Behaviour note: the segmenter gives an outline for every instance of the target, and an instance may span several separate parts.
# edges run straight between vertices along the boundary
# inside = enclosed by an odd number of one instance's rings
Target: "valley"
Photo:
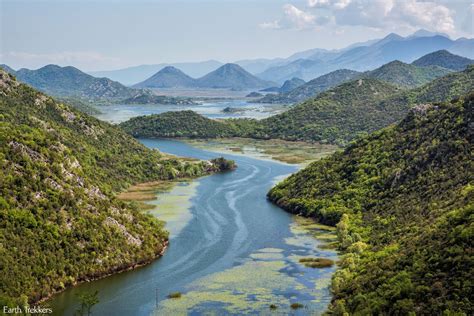
[[[165,228],[170,231],[170,245],[164,257],[142,268],[76,287],[58,295],[49,303],[58,315],[72,313],[76,302],[75,293],[99,289],[101,301],[93,310],[102,315],[139,315],[219,312],[224,313],[241,314],[249,311],[267,313],[271,304],[275,304],[281,313],[291,313],[291,303],[300,303],[306,305],[306,311],[320,313],[326,309],[331,297],[329,291],[330,277],[337,267],[317,268],[306,267],[299,262],[300,257],[320,257],[337,260],[336,251],[321,247],[336,238],[332,232],[328,238],[324,227],[320,227],[309,221],[289,215],[265,199],[265,194],[275,181],[297,170],[295,166],[241,156],[225,154],[225,158],[234,160],[238,166],[235,171],[206,177],[196,181],[179,183],[171,190],[151,198],[145,202],[153,207],[147,212],[167,221]],[[141,139],[142,143],[150,148],[158,148],[161,152],[207,160],[217,154],[196,148],[177,141]],[[182,293],[181,299],[171,299],[166,296],[174,291]]]
[[[9,47],[0,53],[0,308],[7,312],[38,308],[59,316],[110,315],[299,315],[411,315],[465,316],[474,314],[474,246],[474,39],[467,30],[473,7],[465,1],[379,1],[368,6],[368,1],[306,1],[306,5],[286,3],[277,8],[274,1],[205,1],[171,2],[93,1],[79,5],[75,2],[26,1],[2,3],[2,26],[16,30],[1,33]]]

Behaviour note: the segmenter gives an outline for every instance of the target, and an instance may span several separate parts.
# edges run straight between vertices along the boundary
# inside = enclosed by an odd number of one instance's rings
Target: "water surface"
[[[175,111],[192,110],[200,114],[210,118],[252,118],[261,119],[282,112],[284,107],[279,105],[275,105],[252,103],[242,99],[227,99],[229,100],[209,101],[205,101],[195,105],[178,105],[156,104],[148,104],[144,105],[136,104],[117,104],[101,106],[96,107],[102,113],[95,115],[99,119],[113,123],[120,123],[134,117],[143,115],[158,114],[170,111]],[[222,111],[227,107],[229,107],[240,110],[238,112],[228,113]]]
[[[301,257],[314,256],[336,259],[336,252],[317,248],[323,243],[312,236],[319,230],[311,221],[292,216],[267,201],[266,193],[276,181],[296,171],[297,167],[266,160],[260,160],[242,156],[223,155],[236,161],[238,168],[234,171],[201,178],[188,185],[178,186],[169,193],[158,196],[155,202],[157,209],[152,212],[160,218],[160,212],[169,220],[171,233],[170,246],[163,257],[142,268],[78,286],[58,295],[50,302],[56,314],[72,315],[77,306],[75,294],[84,291],[99,290],[100,303],[93,308],[94,315],[201,315],[211,311],[217,315],[258,314],[270,313],[269,304],[277,304],[279,313],[286,314],[291,311],[290,304],[296,302],[304,304],[306,309],[297,310],[297,314],[305,315],[309,313],[318,314],[325,310],[330,300],[329,285],[331,275],[335,268],[315,269],[304,267],[298,261]],[[177,141],[141,139],[146,146],[176,155],[204,159],[216,157],[216,153],[205,151]],[[184,293],[180,299],[167,299],[168,294],[177,291]],[[173,218],[173,209],[177,215]]]

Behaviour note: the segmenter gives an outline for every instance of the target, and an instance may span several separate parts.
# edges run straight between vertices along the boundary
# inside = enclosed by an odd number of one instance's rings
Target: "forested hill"
[[[474,64],[474,60],[464,57],[453,54],[446,50],[441,50],[428,54],[418,59],[411,64],[422,67],[433,66],[437,66],[457,71],[461,71],[470,65]]]
[[[300,102],[316,96],[318,94],[345,82],[349,81],[360,75],[360,72],[344,69],[340,69],[321,76],[307,82],[289,91],[281,91],[277,94],[269,94],[256,101],[260,103],[288,103],[288,104]]]
[[[393,61],[382,66],[374,70],[363,73],[361,77],[364,77],[376,79],[391,83],[404,88],[414,88],[420,86],[445,75],[449,74],[452,70],[438,66],[430,65],[419,67],[412,64],[408,64],[398,61]]]
[[[461,72],[452,73],[437,79],[421,87],[409,90],[404,90],[385,82],[372,79],[359,79],[342,84],[321,94],[314,98],[297,105],[285,112],[259,121],[244,119],[221,120],[219,121],[207,119],[197,114],[175,112],[166,114],[137,117],[120,125],[128,132],[137,137],[176,137],[181,136],[203,138],[228,137],[236,136],[263,139],[281,139],[293,141],[313,141],[345,145],[357,137],[374,131],[400,121],[412,106],[420,103],[445,101],[466,93],[474,86],[474,65]]]
[[[273,188],[268,195],[271,200],[288,211],[317,219],[321,222],[337,226],[340,247],[345,251],[340,268],[336,273],[332,282],[334,297],[330,310],[336,315],[350,314],[361,315],[407,315],[412,313],[423,315],[470,315],[474,313],[473,293],[474,255],[473,241],[474,193],[474,92],[464,99],[442,104],[422,104],[412,108],[405,119],[400,124],[383,129],[354,143],[344,151],[310,165]]]
[[[435,79],[448,74],[454,70],[439,66],[433,61],[433,66],[428,63],[434,59],[428,56],[425,62],[421,61],[424,66],[420,66],[413,64],[408,64],[398,61],[391,62],[371,71],[360,73],[352,70],[342,69],[331,72],[310,81],[286,93],[273,94],[269,94],[258,100],[261,103],[295,103],[304,101],[315,97],[320,93],[328,90],[342,83],[360,78],[369,78],[387,82],[405,89],[409,89],[421,86]],[[467,67],[464,66],[460,71]],[[447,61],[446,65],[450,63]]]
[[[151,260],[161,253],[167,239],[167,234],[159,221],[140,212],[130,205],[115,199],[115,193],[134,183],[179,177],[198,176],[219,170],[221,164],[209,162],[184,162],[179,159],[164,158],[158,151],[148,149],[118,128],[107,123],[97,120],[16,81],[13,77],[0,69],[0,245],[0,266],[6,269],[0,276],[0,305],[9,304],[15,306],[28,300],[32,302],[79,282],[125,269]]]
[[[120,99],[129,98],[144,93],[142,90],[134,89],[124,86],[119,83],[106,78],[97,78],[83,72],[76,68],[70,66],[66,67],[62,67],[55,65],[48,65],[36,70],[21,69],[12,73],[21,82],[28,84],[41,91],[55,96],[59,96],[63,97],[68,96],[80,97],[92,99],[97,98],[113,98]]]
[[[260,122],[264,128],[260,131],[255,133],[255,137],[295,140],[318,141],[343,144],[346,140],[356,137],[358,133],[369,132],[388,125],[402,118],[407,110],[406,105],[386,106],[382,107],[378,106],[380,101],[400,91],[396,86],[380,81],[372,79],[360,79],[342,84],[319,95],[315,98],[302,103],[281,114],[264,119]]]

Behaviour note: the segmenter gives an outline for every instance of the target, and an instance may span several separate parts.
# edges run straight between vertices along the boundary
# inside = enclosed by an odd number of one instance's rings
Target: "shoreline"
[[[85,280],[76,281],[70,285],[60,290],[55,291],[42,298],[31,303],[32,305],[35,304],[43,303],[49,300],[55,296],[69,289],[77,286],[83,283],[95,281],[114,275],[122,273],[133,270],[145,266],[162,257],[169,245],[169,240],[166,240],[160,252],[157,253],[153,258],[146,260],[142,262],[130,264],[123,268],[119,269],[113,269],[112,272],[108,272],[95,277],[84,279]]]

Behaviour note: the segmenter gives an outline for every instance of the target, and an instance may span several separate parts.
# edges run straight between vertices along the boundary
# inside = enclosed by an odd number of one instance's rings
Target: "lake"
[[[99,119],[113,123],[119,123],[127,120],[133,117],[143,115],[157,114],[172,111],[192,110],[204,116],[211,118],[251,118],[262,119],[281,112],[287,108],[281,105],[253,103],[243,99],[224,99],[226,100],[208,101],[201,101],[195,105],[181,105],[149,104],[144,105],[136,104],[114,104],[95,107],[103,113],[95,115]],[[222,111],[228,107],[238,110],[236,112],[226,113]]]
[[[242,156],[224,154],[225,157],[236,161],[238,168],[234,171],[204,177],[189,183],[182,183],[169,192],[158,195],[156,200],[149,202],[157,206],[151,213],[168,221],[167,227],[170,231],[170,245],[163,257],[146,266],[89,283],[85,283],[59,294],[48,302],[56,315],[72,315],[77,307],[76,293],[98,290],[100,303],[93,307],[93,315],[201,315],[211,311],[218,315],[261,314],[270,313],[269,304],[277,305],[276,313],[287,314],[291,312],[290,303],[302,303],[305,307],[292,312],[298,315],[319,314],[325,310],[331,298],[329,288],[331,276],[337,267],[318,269],[306,267],[298,261],[304,257],[321,257],[337,260],[337,252],[320,247],[334,237],[312,221],[291,215],[266,200],[266,193],[278,181],[297,170],[296,166]],[[142,139],[141,142],[150,148],[157,148],[163,152],[186,157],[209,159],[220,155],[216,153],[196,148],[178,141]],[[176,299],[168,299],[167,295],[179,291],[183,297]]]

